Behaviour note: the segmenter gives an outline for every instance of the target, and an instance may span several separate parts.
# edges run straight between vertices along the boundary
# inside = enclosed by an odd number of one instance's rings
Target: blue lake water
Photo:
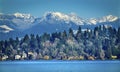
[[[2,61],[4,62],[0,62],[0,72],[120,72],[120,61]]]

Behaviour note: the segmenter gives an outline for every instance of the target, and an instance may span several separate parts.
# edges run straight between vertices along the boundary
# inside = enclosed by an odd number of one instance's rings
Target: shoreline
[[[10,61],[12,60],[9,60],[5,61],[0,61],[0,63],[5,62],[117,62],[115,61],[120,62],[120,60],[18,60]]]

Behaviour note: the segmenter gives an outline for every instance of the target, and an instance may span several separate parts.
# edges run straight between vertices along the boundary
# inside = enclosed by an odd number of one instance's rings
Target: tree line
[[[16,39],[11,38],[8,40],[4,40],[0,41],[0,60],[48,60],[52,59],[59,60],[111,60],[120,59],[120,27],[117,29],[110,26],[102,25],[96,27],[92,30],[93,29],[87,29],[83,31],[82,30],[80,26],[79,27],[76,33],[70,27],[69,31],[58,32],[50,33],[52,34],[45,33],[41,35],[36,35],[32,34],[30,35],[26,34],[23,38],[20,38],[16,37]]]

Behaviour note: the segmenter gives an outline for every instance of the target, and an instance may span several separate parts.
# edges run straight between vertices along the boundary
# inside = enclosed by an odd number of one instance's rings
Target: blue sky
[[[46,12],[51,11],[58,12],[62,12],[67,14],[72,12],[75,13],[81,17],[85,18],[96,17],[100,17],[108,15],[112,14],[110,15],[120,16],[120,0],[0,0],[0,12],[3,13],[8,14],[12,14],[17,12],[24,13],[29,13],[33,15],[33,16],[40,17]]]

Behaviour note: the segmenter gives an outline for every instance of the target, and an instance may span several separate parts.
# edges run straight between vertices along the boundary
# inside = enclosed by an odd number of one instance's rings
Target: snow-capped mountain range
[[[53,20],[56,21],[65,21],[63,22],[68,23],[72,22],[76,24],[77,25],[82,25],[87,24],[94,25],[99,23],[108,22],[113,22],[119,19],[117,16],[113,16],[111,15],[105,16],[101,18],[95,18],[85,19],[81,18],[75,14],[74,13],[68,14],[66,14],[58,12],[49,12],[45,13],[46,14],[42,17],[41,21],[45,20],[46,21],[50,21],[51,24]]]
[[[28,34],[34,33],[37,34],[39,33],[40,34],[44,32],[48,32],[48,33],[57,31],[61,31],[69,29],[70,27],[74,29],[78,28],[78,26],[81,26],[83,28],[94,28],[96,26],[104,24],[105,25],[110,25],[116,28],[120,26],[120,18],[116,16],[111,15],[105,16],[101,18],[96,18],[84,19],[80,17],[73,13],[67,14],[62,13],[58,12],[47,12],[41,17],[37,18],[29,14],[16,13],[14,14],[4,14],[0,13],[0,38],[6,39],[13,36],[13,35],[10,34],[14,34],[16,36],[22,35],[23,33],[23,35],[27,33]],[[7,35],[11,35],[12,36],[7,36]]]

